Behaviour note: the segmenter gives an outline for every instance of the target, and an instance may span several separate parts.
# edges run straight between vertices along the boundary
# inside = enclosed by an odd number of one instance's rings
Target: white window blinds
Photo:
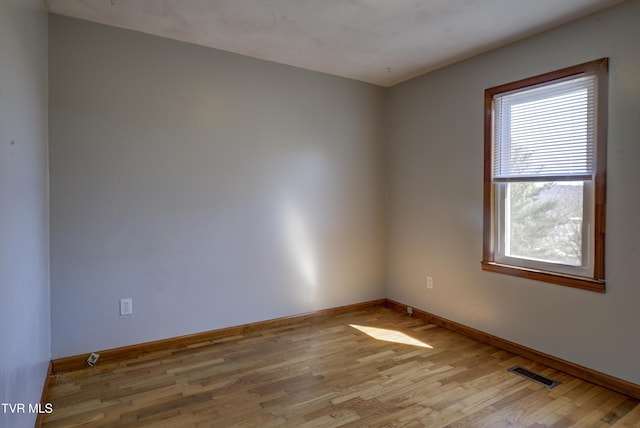
[[[533,181],[590,180],[595,173],[595,158],[596,76],[588,74],[580,74],[563,80],[494,95],[494,107],[493,181]]]

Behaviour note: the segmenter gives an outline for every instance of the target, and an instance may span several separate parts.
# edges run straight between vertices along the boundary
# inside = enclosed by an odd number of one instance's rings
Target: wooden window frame
[[[583,289],[605,293],[605,254],[606,158],[608,79],[608,57],[593,61],[486,89],[484,104],[484,151],[483,258],[481,265],[483,270]],[[596,75],[598,92],[597,103],[596,159],[594,185],[594,227],[595,231],[594,244],[593,277],[578,276],[509,265],[496,262],[494,236],[493,230],[496,216],[495,209],[495,185],[492,178],[493,126],[493,99],[494,95],[539,84],[550,83],[557,80],[579,75],[585,73],[592,73]]]

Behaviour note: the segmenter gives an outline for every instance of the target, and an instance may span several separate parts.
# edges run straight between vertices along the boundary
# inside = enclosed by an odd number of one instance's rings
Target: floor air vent
[[[544,376],[531,371],[520,366],[515,366],[507,370],[524,377],[532,381],[542,385],[548,388],[552,388],[556,386],[561,383],[559,381],[553,380]]]

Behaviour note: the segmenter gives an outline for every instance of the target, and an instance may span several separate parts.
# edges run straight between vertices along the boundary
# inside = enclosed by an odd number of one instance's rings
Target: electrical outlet
[[[429,289],[433,289],[433,278],[430,276],[428,276],[427,279],[427,288]]]
[[[91,353],[86,362],[90,366],[94,366],[100,356],[99,354],[95,353]]]
[[[125,299],[120,299],[120,316],[132,315],[133,311],[132,304],[132,298],[123,298]]]

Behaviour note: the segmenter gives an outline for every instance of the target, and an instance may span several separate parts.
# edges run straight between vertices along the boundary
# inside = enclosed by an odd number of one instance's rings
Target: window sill
[[[605,284],[604,280],[599,280],[588,278],[550,272],[513,266],[500,264],[494,262],[482,261],[481,264],[484,271],[494,272],[535,280],[592,291],[601,293],[605,293]]]

